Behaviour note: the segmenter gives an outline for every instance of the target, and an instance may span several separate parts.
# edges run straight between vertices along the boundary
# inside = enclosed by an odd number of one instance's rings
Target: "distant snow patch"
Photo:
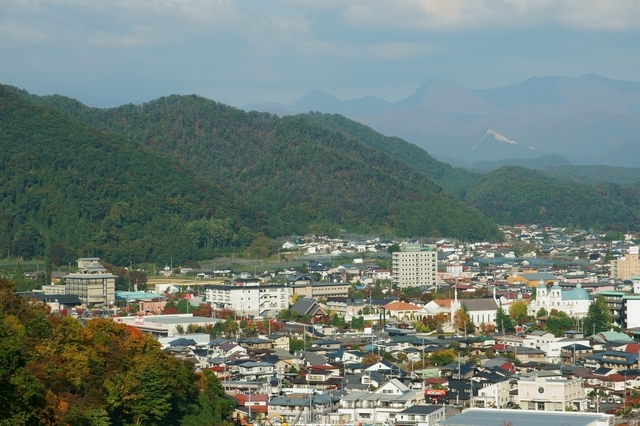
[[[519,146],[533,150],[535,150],[535,148],[524,145],[518,144],[518,143],[491,129],[488,129],[486,133],[472,148],[474,151],[476,147],[489,136],[492,136],[494,140],[499,142],[506,143]]]

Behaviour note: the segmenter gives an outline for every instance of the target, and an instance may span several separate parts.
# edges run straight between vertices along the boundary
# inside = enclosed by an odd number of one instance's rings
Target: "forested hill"
[[[345,133],[357,138],[367,145],[383,151],[431,177],[449,191],[471,206],[479,209],[496,223],[503,224],[526,223],[548,223],[557,226],[578,226],[609,230],[639,229],[640,223],[640,185],[624,186],[597,180],[600,173],[603,180],[607,178],[604,174],[626,177],[631,183],[638,174],[629,169],[592,166],[584,169],[582,182],[566,182],[566,175],[579,173],[582,169],[568,167],[558,168],[557,177],[548,175],[553,169],[539,171],[513,166],[506,166],[487,174],[481,174],[454,167],[436,160],[422,149],[399,138],[387,137],[362,124],[339,115],[308,113],[300,116],[308,120]],[[587,171],[592,171],[587,182]]]
[[[483,180],[474,190],[468,194],[466,200],[469,204],[477,207],[498,223],[547,223],[561,226],[592,227],[596,229],[614,229],[618,230],[637,229],[640,224],[640,195],[636,189],[613,184],[602,184],[592,185],[568,182],[545,176],[540,172],[516,166],[506,166],[487,174]]]
[[[300,117],[312,123],[318,124],[356,138],[365,145],[381,151],[398,160],[402,161],[416,170],[424,173],[443,187],[446,191],[455,195],[462,199],[478,180],[478,174],[463,169],[455,168],[448,164],[437,160],[431,156],[423,149],[400,138],[385,136],[369,127],[338,114],[326,114],[314,112],[300,115]]]
[[[101,132],[54,109],[30,101],[7,87],[0,86],[0,245],[4,255],[27,257],[41,255],[54,246],[60,262],[74,261],[78,256],[96,255],[107,258],[111,262],[123,264],[151,259],[183,259],[198,255],[190,230],[201,219],[218,218],[234,221],[239,219],[239,208],[243,203],[233,192],[202,178],[178,162],[116,135]],[[235,234],[242,228],[236,227]]]
[[[335,234],[340,227],[355,232],[378,232],[384,235],[408,236],[423,235],[443,235],[468,239],[495,239],[498,234],[497,228],[477,210],[468,207],[423,174],[377,150],[366,146],[357,139],[297,117],[279,117],[264,113],[246,112],[196,96],[169,96],[139,106],[129,105],[111,109],[89,108],[70,98],[50,96],[38,99],[97,128],[114,133],[169,156],[240,195],[254,216],[249,226],[273,236],[310,232]]]

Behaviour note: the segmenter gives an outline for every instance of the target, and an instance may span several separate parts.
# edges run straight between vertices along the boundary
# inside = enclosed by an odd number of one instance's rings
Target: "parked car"
[[[588,408],[592,408],[595,409],[596,407],[596,403],[593,401],[589,401],[588,406]]]

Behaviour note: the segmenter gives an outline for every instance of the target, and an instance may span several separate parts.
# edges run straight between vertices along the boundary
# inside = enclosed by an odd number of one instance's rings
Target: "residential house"
[[[431,426],[439,424],[441,420],[444,420],[445,416],[445,410],[444,406],[438,405],[415,405],[401,411],[396,415],[395,426]]]
[[[279,415],[283,417],[283,423],[285,422],[292,425],[296,424],[315,423],[324,423],[329,414],[332,413],[337,406],[337,401],[328,393],[322,394],[308,395],[294,394],[276,397],[271,400],[268,405],[270,415],[275,414]]]
[[[354,391],[342,397],[341,406],[338,411],[341,417],[347,419],[347,423],[357,423],[364,422],[368,423],[396,421],[398,413],[409,407],[420,404],[425,402],[423,390],[412,390],[397,379],[391,379],[373,392],[361,391]]]
[[[247,361],[238,365],[238,374],[243,378],[247,380],[257,380],[261,378],[269,377],[274,375],[274,368],[273,364],[268,363],[264,362]]]
[[[296,302],[290,309],[295,312],[299,316],[308,316],[317,319],[321,319],[325,318],[327,314],[325,310],[321,308],[319,304],[313,299],[307,298],[299,298]]]
[[[263,336],[265,339],[270,341],[273,349],[283,349],[289,351],[290,340],[290,336],[285,334],[274,333]]]

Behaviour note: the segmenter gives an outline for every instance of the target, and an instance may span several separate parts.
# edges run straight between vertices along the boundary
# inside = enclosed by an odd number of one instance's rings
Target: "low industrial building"
[[[454,426],[499,426],[503,425],[516,426],[537,426],[546,424],[551,425],[592,426],[613,426],[615,416],[601,413],[566,412],[527,411],[523,410],[471,408],[464,411],[460,414],[440,422],[441,425]]]
[[[200,327],[204,327],[211,326],[223,320],[214,318],[193,316],[192,314],[177,314],[175,315],[157,315],[143,316],[113,317],[114,322],[131,326],[138,328],[142,333],[149,333],[159,337],[167,337],[178,336],[189,330],[189,326]]]

